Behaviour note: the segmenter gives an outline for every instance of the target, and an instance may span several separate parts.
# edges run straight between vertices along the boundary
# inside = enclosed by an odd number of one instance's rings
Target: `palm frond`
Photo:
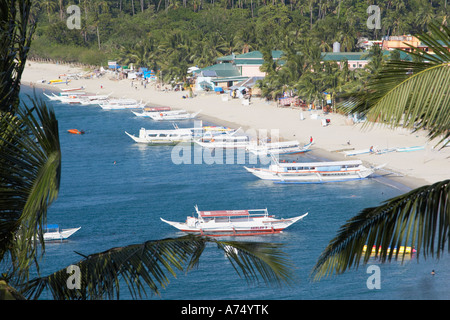
[[[286,254],[280,250],[281,244],[252,242],[224,241],[217,241],[218,247],[226,252],[227,257],[233,266],[238,275],[242,276],[250,283],[255,282],[259,276],[263,279],[266,284],[274,283],[278,285],[289,284],[293,277],[292,272],[293,266],[287,258]]]
[[[244,277],[249,280],[254,280],[259,273],[266,282],[274,282],[279,283],[286,280],[290,277],[289,264],[279,249],[279,245],[256,243],[234,242],[223,242],[213,239],[194,236],[184,236],[184,237],[159,240],[118,248],[114,248],[104,252],[90,255],[76,264],[79,268],[81,277],[81,286],[79,290],[68,289],[67,284],[68,275],[66,269],[60,270],[49,276],[32,280],[22,290],[26,297],[36,299],[45,289],[49,289],[55,299],[119,299],[120,283],[126,284],[133,298],[142,297],[146,292],[146,288],[150,289],[151,293],[159,295],[162,289],[166,288],[170,281],[169,276],[176,277],[177,271],[187,272],[196,267],[207,243],[216,243],[220,249],[224,250],[227,256],[237,271],[241,270]]]
[[[48,109],[43,101],[32,100],[33,108],[24,107],[18,110],[16,116],[8,112],[2,113],[0,120],[0,261],[6,253],[10,253],[14,269],[11,273],[20,278],[27,277],[30,264],[35,258],[37,247],[43,245],[42,236],[42,227],[46,222],[46,212],[48,207],[58,195],[61,170],[61,158],[57,120],[53,111]]]
[[[412,47],[415,51],[406,53],[420,58],[420,62],[400,61],[389,61],[381,71],[368,86],[366,91],[360,92],[347,101],[342,109],[346,112],[358,112],[364,114],[372,121],[394,126],[402,126],[408,128],[429,130],[429,139],[434,139],[440,136],[444,139],[450,135],[450,54],[448,47],[450,40],[450,28],[443,26],[430,25],[431,35],[419,35],[418,38],[428,46],[433,55],[420,49]]]
[[[425,258],[430,254],[439,258],[447,244],[450,253],[449,233],[450,211],[449,199],[450,195],[450,180],[446,180],[428,186],[424,186],[402,195],[388,200],[382,206],[362,210],[359,214],[342,226],[337,236],[331,241],[319,258],[314,268],[313,273],[316,279],[336,273],[340,274],[352,267],[357,267],[362,260],[366,264],[371,256],[371,247],[376,246],[376,256],[383,262],[399,259],[403,260],[407,255],[406,251],[402,253],[398,250],[394,252],[393,248],[400,248],[400,246],[413,246],[417,251],[417,259],[421,254]],[[370,249],[363,253],[364,244]]]
[[[2,45],[0,47],[0,111],[15,112],[19,105],[20,78],[24,69],[31,42],[31,39],[36,27],[35,23],[32,23],[31,0],[0,0],[0,41]]]

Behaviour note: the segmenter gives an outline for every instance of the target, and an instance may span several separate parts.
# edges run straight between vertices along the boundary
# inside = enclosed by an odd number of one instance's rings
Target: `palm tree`
[[[421,254],[425,257],[430,254],[439,257],[444,250],[449,235],[450,209],[449,201],[450,191],[450,180],[444,180],[431,185],[418,188],[400,196],[388,200],[378,207],[364,209],[356,216],[342,226],[337,236],[331,241],[319,258],[313,270],[316,279],[335,273],[339,274],[361,262],[367,263],[370,256],[370,249],[363,255],[363,245],[378,247],[376,255],[382,262],[405,258],[406,254],[388,252],[389,248],[408,245],[416,247],[418,258]],[[450,136],[450,30],[447,26],[429,25],[432,34],[423,34],[417,37],[432,50],[433,55],[417,48],[411,54],[425,62],[389,61],[379,74],[368,86],[368,90],[350,100],[351,108],[346,111],[365,113],[370,118],[392,126],[402,126],[416,130],[421,129],[429,130],[429,140],[440,139],[438,144]]]
[[[57,5],[55,1],[53,0],[44,0],[41,2],[41,6],[45,6],[47,11],[48,19],[49,23],[51,21],[50,16],[50,12],[53,12]]]
[[[124,283],[134,297],[141,297],[148,287],[152,293],[158,294],[169,282],[168,275],[176,275],[176,270],[188,271],[197,265],[201,254],[208,243],[213,243],[225,253],[239,275],[250,281],[263,281],[269,283],[285,284],[291,280],[291,264],[281,249],[281,245],[251,242],[216,241],[208,238],[188,237],[150,241],[86,256],[75,265],[81,270],[80,289],[72,290],[67,286],[67,268],[48,275],[29,280],[30,269],[35,268],[39,272],[39,257],[45,254],[45,243],[43,239],[43,227],[46,223],[47,209],[58,196],[61,173],[61,151],[59,142],[58,125],[54,112],[38,99],[32,99],[32,106],[19,105],[20,79],[26,60],[35,24],[28,24],[32,0],[0,0],[0,38],[3,45],[0,51],[0,241],[0,298],[22,299],[27,298],[37,299],[45,289],[57,299],[86,299],[119,298],[120,286]]]

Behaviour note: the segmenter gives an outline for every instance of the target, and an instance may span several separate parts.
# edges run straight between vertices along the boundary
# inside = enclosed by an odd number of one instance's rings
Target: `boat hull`
[[[244,167],[246,170],[262,180],[269,180],[280,183],[316,183],[339,182],[358,180],[364,179],[370,176],[374,171],[369,169],[358,171],[345,171],[334,172],[328,171],[324,172],[292,173],[284,173],[272,171],[267,169],[259,168],[252,168]]]
[[[302,146],[299,145],[297,141],[289,142],[273,143],[265,145],[261,145],[257,146],[251,145],[247,147],[247,151],[253,154],[258,156],[277,155],[292,155],[305,153],[310,151],[310,147],[312,143]]]
[[[79,227],[77,228],[63,229],[59,231],[55,232],[46,232],[43,237],[44,239],[44,241],[59,241],[66,240],[72,235],[80,229],[82,227]]]
[[[188,120],[196,118],[196,116],[201,112],[193,113],[178,113],[163,115],[165,114],[161,115],[159,113],[155,112],[155,114],[149,114],[149,116],[152,120],[159,121],[173,121]]]
[[[252,219],[251,221],[230,223],[229,222],[219,223],[197,222],[194,226],[183,223],[168,221],[162,218],[160,219],[164,222],[183,232],[206,236],[248,236],[257,235],[274,234],[282,232],[285,229],[296,222],[304,218],[308,213],[293,218],[285,219],[264,218],[256,219]]]
[[[173,139],[166,138],[166,139],[162,138],[158,139],[153,139],[147,138],[137,137],[125,131],[126,134],[137,143],[139,143],[156,146],[159,145],[164,146],[162,145],[173,146],[182,143],[193,143],[193,138]]]

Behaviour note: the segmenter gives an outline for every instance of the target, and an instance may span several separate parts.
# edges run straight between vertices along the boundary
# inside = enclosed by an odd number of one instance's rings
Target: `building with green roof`
[[[213,86],[217,87],[228,88],[241,81],[252,78],[260,78],[265,76],[265,73],[260,70],[260,68],[264,62],[263,55],[259,50],[241,54],[233,54],[216,58],[216,64],[194,71],[199,81],[197,82],[209,82]],[[370,57],[367,51],[362,52],[322,52],[322,61],[333,61],[340,65],[345,61],[348,65],[349,69],[352,70],[365,67],[370,61]],[[279,50],[272,50],[272,58],[280,65],[284,65],[283,56],[283,51]],[[406,60],[411,58],[405,53],[400,51],[400,58]],[[393,51],[383,50],[383,55],[388,55]]]

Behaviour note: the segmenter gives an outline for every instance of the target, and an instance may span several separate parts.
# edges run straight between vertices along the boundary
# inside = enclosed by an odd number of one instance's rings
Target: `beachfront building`
[[[260,66],[264,63],[263,55],[259,50],[241,54],[233,54],[217,58],[215,64],[192,72],[196,78],[196,90],[205,90],[224,91],[228,89],[240,87],[253,88],[257,80],[264,78],[265,73],[260,70]],[[280,59],[283,53],[283,52],[275,49],[272,53],[273,60],[278,60],[280,64],[284,63]]]
[[[222,92],[227,88],[232,86],[236,83],[247,79],[248,77],[243,76],[238,68],[234,65],[230,63],[219,63],[221,64],[216,64],[203,68],[193,71],[196,80],[195,83],[195,90],[200,91],[213,91]]]
[[[322,61],[332,61],[336,62],[340,67],[342,63],[347,62],[349,70],[352,70],[360,68],[364,68],[369,62],[369,57],[367,52],[323,52],[322,55]]]
[[[238,85],[238,84],[247,83],[246,87],[250,88],[250,83],[253,87],[257,80],[265,77],[265,73],[260,70],[264,62],[263,55],[259,50],[241,54],[233,54],[217,58],[216,64],[200,69],[195,70],[194,75],[196,78],[196,90],[225,91]],[[340,52],[338,49],[333,52],[322,52],[322,62],[329,61],[333,61],[342,67],[342,63],[347,63],[349,70],[362,69],[370,62],[370,56],[368,51],[356,52]],[[283,65],[283,52],[279,50],[273,50],[272,55],[273,59],[278,62],[279,65]],[[389,55],[391,50],[383,50],[383,55]],[[401,52],[401,58],[405,60],[406,54]]]
[[[412,50],[410,46],[413,46],[423,50],[424,51],[431,54],[433,53],[431,49],[426,45],[421,42],[417,37],[410,35],[404,35],[400,36],[387,36],[383,38],[382,42],[382,46],[383,50],[396,50],[394,49],[404,50],[408,52]],[[445,46],[445,44],[440,41],[439,42]],[[450,48],[449,49],[450,52]]]
[[[236,55],[234,54],[222,57],[217,58],[216,61],[220,64],[226,63],[230,63],[236,66],[240,71],[241,75],[249,78],[254,77],[264,77],[265,73],[260,70],[260,66],[264,63],[263,54],[259,51],[252,51],[250,52]],[[278,62],[281,66],[283,62],[281,58],[284,53],[280,50],[272,50],[272,56],[273,60]]]
[[[422,44],[420,40],[414,36],[408,35],[403,35],[401,36],[387,36],[383,38],[382,44],[382,48],[385,50],[393,50],[397,49],[409,51],[412,49],[407,45],[410,45],[424,49],[426,51],[428,51],[428,47]]]

